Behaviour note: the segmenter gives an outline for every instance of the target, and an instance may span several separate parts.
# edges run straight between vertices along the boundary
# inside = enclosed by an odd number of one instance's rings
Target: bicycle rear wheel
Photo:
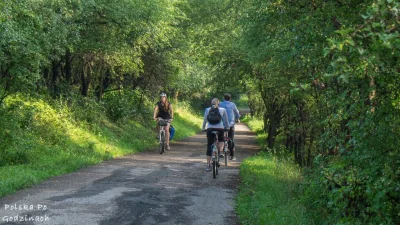
[[[159,151],[161,155],[165,150],[165,131],[162,131],[160,134],[160,144]]]

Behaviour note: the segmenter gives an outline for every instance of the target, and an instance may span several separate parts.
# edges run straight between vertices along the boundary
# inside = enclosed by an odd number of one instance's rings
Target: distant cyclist
[[[207,166],[206,171],[211,171],[211,167],[210,163],[211,159],[211,146],[214,142],[212,131],[219,131],[218,139],[219,143],[218,147],[219,151],[222,151],[224,146],[224,129],[228,129],[229,127],[228,117],[225,109],[220,107],[219,106],[219,100],[215,97],[211,102],[211,106],[205,110],[204,118],[202,126],[202,130],[205,130],[207,124],[207,148],[206,152],[207,160]]]
[[[154,109],[153,118],[156,122],[159,117],[160,117],[165,120],[168,120],[168,124],[165,128],[166,133],[166,149],[170,151],[169,141],[170,133],[169,131],[170,125],[173,119],[174,114],[172,104],[167,100],[167,96],[165,93],[161,93],[160,96],[160,101],[156,103],[156,104]],[[157,133],[159,130],[159,126],[157,123]]]
[[[228,132],[228,136],[232,141],[231,148],[229,149],[230,151],[230,158],[231,160],[235,160],[236,159],[234,156],[234,144],[233,139],[234,141],[235,124],[236,120],[238,123],[240,116],[239,111],[236,106],[231,100],[231,95],[228,93],[227,92],[224,96],[224,101],[219,104],[220,107],[225,108],[227,113],[230,127]]]

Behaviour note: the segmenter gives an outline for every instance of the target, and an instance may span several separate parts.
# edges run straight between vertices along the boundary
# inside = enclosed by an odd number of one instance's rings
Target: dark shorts
[[[219,142],[223,142],[224,140],[224,129],[210,128],[208,129],[207,130],[207,147],[206,154],[207,156],[211,156],[211,146],[214,142],[214,135],[210,134],[213,132],[211,131],[217,131],[219,132],[218,136],[218,140]]]

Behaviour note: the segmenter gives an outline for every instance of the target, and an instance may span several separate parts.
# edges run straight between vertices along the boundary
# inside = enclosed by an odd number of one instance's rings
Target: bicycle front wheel
[[[215,160],[213,160],[213,165],[212,163],[213,171],[213,178],[216,179],[217,171],[217,164]]]
[[[165,133],[163,130],[160,134],[160,144],[159,151],[161,155],[165,150]]]

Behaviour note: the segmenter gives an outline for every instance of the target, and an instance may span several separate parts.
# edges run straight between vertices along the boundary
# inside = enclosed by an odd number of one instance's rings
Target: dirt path
[[[228,161],[228,167],[222,166],[216,180],[212,178],[212,173],[205,171],[206,162],[205,155],[205,132],[171,145],[171,151],[161,155],[155,150],[116,159],[83,169],[77,172],[54,178],[34,187],[20,191],[13,195],[0,199],[0,224],[30,224],[95,225],[147,225],[152,224],[185,225],[189,224],[198,225],[228,225],[239,224],[234,211],[234,198],[236,194],[239,180],[239,164],[246,157],[254,154],[258,148],[255,141],[255,137],[244,124],[239,124],[236,128],[236,161]],[[7,220],[17,215],[22,219],[26,220],[31,217],[37,221],[12,222]]]

